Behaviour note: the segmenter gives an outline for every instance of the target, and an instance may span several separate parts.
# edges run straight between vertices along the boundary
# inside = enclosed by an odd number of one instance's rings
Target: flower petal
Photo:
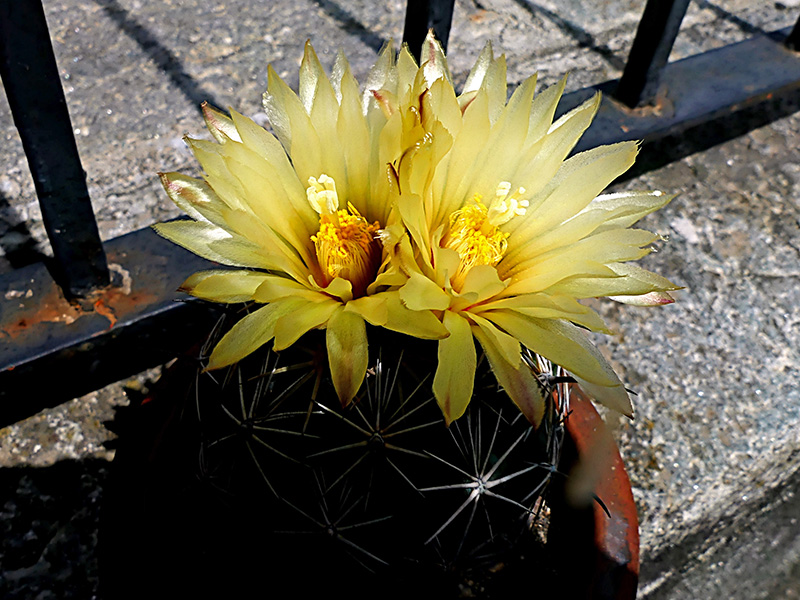
[[[481,345],[500,385],[525,416],[533,425],[538,427],[544,415],[545,403],[539,384],[526,364],[522,360],[516,368],[504,360],[503,354],[495,344],[492,338],[488,335],[479,326],[474,326],[471,331]]]
[[[271,275],[266,275],[260,286],[255,290],[252,298],[258,302],[266,303],[289,297],[293,297],[302,298],[310,302],[320,302],[330,298],[319,291],[309,289],[309,285],[305,285],[289,278]]]
[[[441,339],[450,335],[447,330],[431,311],[426,310],[414,311],[407,308],[402,302],[397,292],[385,292],[384,296],[387,310],[387,319],[383,326],[387,329],[422,339]]]
[[[365,320],[355,313],[340,309],[335,311],[328,321],[326,332],[326,344],[332,379],[338,396],[343,406],[347,405],[357,393],[365,377],[368,361],[368,346]]]
[[[232,327],[222,338],[212,352],[207,368],[209,370],[223,367],[235,363],[256,350],[273,338],[276,322],[282,316],[303,309],[307,302],[301,299],[291,298],[264,306],[245,316]]]
[[[214,108],[206,102],[202,102],[201,107],[205,123],[209,131],[218,143],[224,143],[228,138],[237,141],[242,141],[239,137],[235,126],[231,118],[222,112]]]
[[[450,304],[450,296],[445,292],[437,284],[421,274],[412,273],[407,282],[399,291],[400,297],[406,307],[414,311],[427,310],[446,310]]]
[[[610,409],[617,411],[630,418],[633,418],[633,408],[627,391],[621,382],[615,386],[606,386],[595,384],[578,377],[572,374],[578,383],[591,398]]]
[[[334,312],[343,305],[339,302],[331,299],[326,301],[310,303],[306,303],[302,309],[281,316],[275,324],[275,338],[274,347],[277,352],[292,345],[309,330],[325,325]]]
[[[225,205],[207,183],[201,180],[186,176],[180,173],[173,172],[171,173],[159,173],[161,183],[171,200],[182,210],[194,219],[199,221],[219,223],[221,219],[220,211]]]
[[[483,316],[523,343],[527,348],[561,366],[569,372],[590,382],[609,387],[621,385],[615,373],[602,355],[579,328],[567,322],[550,319],[541,319],[525,316],[513,311],[486,311]]]
[[[433,383],[433,392],[444,415],[447,425],[462,415],[471,399],[473,391],[477,358],[472,332],[466,319],[450,311],[444,312],[443,324],[450,334],[447,338],[440,340],[438,344],[438,364]]]
[[[610,277],[605,276],[599,277],[583,276],[561,281],[549,288],[548,292],[555,294],[566,294],[578,298],[646,294],[652,291],[659,292],[664,292],[682,289],[665,278],[629,263],[613,263],[606,266],[615,275]]]
[[[658,292],[654,291],[643,295],[625,295],[609,296],[610,299],[621,303],[637,306],[647,307],[664,305],[674,303],[674,298],[669,294],[665,292]]]
[[[272,264],[256,245],[239,236],[234,235],[225,230],[210,223],[181,220],[164,223],[159,223],[152,226],[159,235],[185,248],[206,259],[223,264],[237,267],[272,268]]]
[[[269,276],[263,273],[247,270],[211,270],[197,272],[186,279],[179,289],[196,297],[206,300],[224,303],[233,303],[252,301],[256,290]]]
[[[525,242],[556,227],[582,210],[609,184],[632,165],[639,148],[635,142],[621,142],[621,143],[600,147],[580,153],[565,161],[558,173],[538,195],[530,199],[530,207],[525,215],[512,221],[511,234],[508,240],[509,250],[505,260],[514,264],[529,257],[525,252]]]
[[[353,312],[361,316],[364,320],[373,325],[378,326],[384,326],[388,319],[388,309],[386,303],[386,294],[380,294],[372,296],[365,296],[351,301],[347,303],[345,310],[349,312]]]
[[[471,313],[468,315],[492,343],[493,347],[497,348],[505,363],[517,369],[521,362],[521,346],[519,340],[513,336],[495,327],[493,323],[486,319]]]

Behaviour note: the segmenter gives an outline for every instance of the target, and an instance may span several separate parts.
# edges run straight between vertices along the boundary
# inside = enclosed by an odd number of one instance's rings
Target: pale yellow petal
[[[478,265],[470,269],[465,278],[462,287],[462,293],[474,292],[477,296],[477,302],[482,302],[497,295],[507,287],[507,283],[500,280],[496,268],[488,265]]]
[[[492,342],[493,347],[501,354],[504,362],[517,369],[521,363],[521,347],[520,342],[516,337],[498,329],[492,322],[474,313],[469,313],[469,317]],[[487,313],[494,316],[497,313]]]
[[[665,278],[629,263],[615,263],[607,265],[613,275],[612,277],[579,277],[557,283],[548,290],[553,293],[569,294],[577,298],[582,298],[624,295],[640,295],[652,292],[665,292],[681,289],[681,287],[674,284]]]
[[[283,301],[272,303],[258,309],[242,318],[223,337],[213,350],[208,363],[207,369],[217,369],[235,363],[256,350],[273,338],[276,323],[279,318],[294,311],[301,311],[308,302],[297,298],[291,298]]]
[[[633,164],[638,148],[635,142],[623,142],[608,146],[604,146],[575,155],[564,163],[556,176],[541,193],[545,198],[540,202],[531,197],[531,206],[524,216],[513,220],[518,222],[508,239],[509,251],[506,259],[515,262],[517,253],[524,254],[525,242],[559,225],[582,210],[606,187]]]
[[[633,191],[601,195],[594,199],[581,213],[599,213],[607,216],[597,230],[602,231],[607,229],[626,228],[634,224],[644,216],[663,207],[674,199],[675,195],[669,195],[659,191],[653,191],[637,192]]]
[[[368,73],[362,100],[362,106],[364,114],[376,113],[381,113],[380,109],[372,93],[373,90],[388,89],[396,89],[397,75],[395,68],[395,53],[393,43],[389,40],[380,50],[377,60]]]
[[[328,296],[318,291],[309,289],[309,286],[291,279],[272,275],[267,275],[254,293],[254,300],[264,303],[271,302],[281,299],[291,297],[303,298],[309,302],[320,302],[328,299]]]
[[[462,91],[462,95],[477,91],[481,88],[490,66],[494,60],[493,51],[491,41],[487,41],[479,55],[466,80]]]
[[[450,296],[439,286],[428,278],[420,274],[413,273],[409,278],[408,281],[399,291],[400,297],[406,307],[414,311],[427,310],[445,310],[450,304]]]
[[[216,302],[231,303],[245,302],[253,300],[256,290],[264,281],[269,276],[261,272],[245,270],[209,270],[194,273],[181,284],[180,290],[202,299]]]
[[[674,303],[674,298],[666,292],[654,292],[656,291],[641,295],[625,295],[609,296],[610,299],[624,304],[646,307],[659,306]]]
[[[439,203],[438,209],[431,217],[431,228],[435,228],[448,220],[450,215],[470,199],[467,195],[472,181],[473,170],[483,167],[476,164],[476,160],[483,147],[482,141],[488,138],[490,128],[488,96],[484,90],[480,90],[465,112],[461,129],[454,141],[450,152],[435,176],[433,188]]]
[[[385,294],[379,294],[374,296],[365,296],[352,300],[346,304],[345,310],[349,312],[353,312],[359,315],[366,321],[375,326],[381,326],[385,325],[388,319],[388,309]]]
[[[590,308],[579,303],[574,297],[563,295],[552,295],[548,293],[538,293],[493,300],[472,308],[470,311],[479,314],[491,310],[511,310],[530,317],[556,319],[563,319],[591,330],[606,333],[611,333],[601,318]]]
[[[428,87],[430,87],[437,79],[442,78],[453,88],[453,83],[443,48],[431,29],[426,36],[421,49],[420,65],[423,71]]]
[[[222,208],[227,208],[222,201],[206,182],[175,172],[159,174],[162,185],[170,198],[178,207],[195,220],[217,223],[222,223],[220,212]]]
[[[517,253],[517,260],[525,256],[525,261],[518,262],[512,267],[502,262],[497,266],[502,277],[512,277],[514,283],[508,288],[515,287],[515,293],[527,293],[540,291],[568,277],[591,275],[593,271],[587,270],[586,265],[597,263],[606,265],[611,263],[638,260],[652,251],[647,246],[659,238],[656,234],[642,230],[623,229],[604,231],[574,243],[564,248],[557,248],[538,256],[532,250],[530,258],[527,253]],[[523,284],[519,289],[514,286],[518,283]]]
[[[472,397],[477,359],[472,332],[466,319],[450,311],[444,311],[443,324],[450,334],[447,338],[440,340],[438,344],[438,364],[433,383],[433,392],[448,425],[463,414]]]
[[[531,105],[530,118],[526,142],[526,147],[531,145],[548,133],[553,122],[553,118],[560,99],[563,93],[567,79],[566,74],[558,83],[547,88],[535,97]]]
[[[507,178],[526,189],[526,195],[530,203],[529,211],[533,212],[547,196],[552,179],[560,170],[564,161],[591,123],[599,107],[601,97],[598,95],[561,117],[543,136],[537,137],[535,141],[527,145],[514,164],[516,168]],[[514,231],[519,224],[523,223],[525,219],[513,220],[505,230]],[[532,116],[529,128],[535,127]],[[544,189],[547,193],[541,193]]]
[[[365,321],[357,314],[338,308],[328,320],[326,331],[326,344],[329,363],[332,379],[338,396],[343,406],[347,405],[357,393],[365,377],[368,361],[368,342]]]
[[[404,306],[397,292],[384,292],[387,314],[387,319],[383,326],[387,329],[422,339],[441,339],[450,334],[438,318],[430,311],[413,311]]]
[[[313,328],[320,328],[327,323],[333,312],[343,306],[340,302],[330,299],[325,301],[306,304],[302,310],[298,310],[280,317],[275,325],[275,339],[274,346],[276,351],[282,350],[292,345],[304,334]]]
[[[241,141],[235,126],[231,118],[227,115],[211,106],[206,102],[202,102],[201,107],[205,123],[209,131],[218,143],[224,143],[227,139],[231,139],[235,141]]]
[[[466,189],[466,195],[470,197],[477,194],[487,197],[494,192],[499,181],[513,181],[516,187],[518,182],[523,186],[527,185],[522,178],[516,178],[517,165],[528,130],[530,107],[535,91],[536,77],[533,76],[524,81],[515,91],[504,110],[502,110],[487,139],[481,142],[482,149],[476,158],[476,168],[469,171],[470,182]],[[472,143],[479,143],[477,139]]]
[[[242,140],[242,143],[272,167],[269,172],[271,177],[277,178],[280,182],[280,188],[285,194],[285,200],[290,202],[299,215],[313,224],[316,217],[307,202],[306,190],[306,184],[300,180],[294,170],[284,149],[276,138],[262,127],[250,119],[231,109],[232,119]]]
[[[256,245],[239,236],[235,236],[221,228],[209,223],[184,220],[155,224],[153,228],[158,234],[206,259],[229,266],[259,268],[268,269],[272,267],[271,263]]]
[[[561,366],[569,372],[586,380],[604,386],[615,386],[618,382],[617,376],[583,331],[567,322],[550,319],[539,319],[525,316],[513,311],[486,311],[483,315],[515,338],[521,341],[527,348]]]

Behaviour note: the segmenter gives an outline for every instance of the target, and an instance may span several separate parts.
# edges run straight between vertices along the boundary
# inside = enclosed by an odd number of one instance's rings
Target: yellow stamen
[[[347,209],[338,210],[339,202],[334,180],[323,173],[318,179],[311,177],[308,182],[307,194],[310,204],[320,215],[320,227],[318,233],[310,238],[315,244],[316,253],[319,265],[326,280],[323,285],[327,284],[337,276],[352,282],[354,297],[363,296],[367,287],[374,279],[381,260],[381,246],[377,237],[380,227],[378,222],[371,224],[349,202]]]
[[[516,216],[524,215],[529,204],[527,200],[520,200],[520,196],[525,192],[524,188],[519,188],[509,196],[511,186],[509,182],[501,182],[498,186],[494,197],[488,208],[482,201],[482,197],[477,194],[471,203],[456,211],[450,217],[450,226],[442,241],[442,246],[456,251],[461,258],[458,272],[451,277],[451,282],[455,289],[459,292],[468,271],[474,266],[481,265],[496,266],[502,259],[507,249],[508,233],[500,231],[498,227],[506,223]]]

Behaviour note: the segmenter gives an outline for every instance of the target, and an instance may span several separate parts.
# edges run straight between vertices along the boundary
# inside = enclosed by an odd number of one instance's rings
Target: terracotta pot
[[[105,598],[138,598],[157,591],[159,596],[204,598],[245,597],[262,589],[267,597],[281,598],[292,592],[292,584],[281,586],[274,568],[270,569],[270,556],[280,557],[281,548],[265,548],[242,531],[242,543],[253,544],[252,552],[229,552],[220,546],[229,542],[230,534],[223,523],[224,536],[203,530],[214,505],[186,494],[186,462],[197,461],[198,438],[181,424],[184,411],[192,410],[192,398],[188,398],[185,383],[197,366],[179,363],[156,394],[130,406],[106,495],[100,543],[101,578]],[[594,407],[579,391],[574,391],[566,427],[568,434],[558,471],[568,473],[585,457],[604,456],[605,460],[592,462],[603,467],[593,484],[593,493],[603,504],[593,500],[590,494],[577,504],[568,500],[571,496],[568,485],[555,485],[548,500],[552,510],[546,552],[560,568],[553,572],[531,573],[518,597],[592,598],[622,600],[635,599],[638,570],[638,521],[628,478],[615,445],[600,446],[598,440],[610,440]],[[312,581],[323,570],[310,547],[308,562],[302,569]],[[394,597],[391,590],[373,590],[367,597],[383,598]],[[228,527],[240,529],[242,521],[232,518]],[[424,599],[426,587],[419,593]]]
[[[599,414],[587,397],[579,388],[573,387],[570,403],[571,412],[566,422],[569,443],[562,455],[562,468],[568,469],[582,462],[595,468],[591,496],[580,506],[571,505],[565,497],[569,496],[562,487],[559,500],[563,502],[562,510],[552,512],[548,541],[554,552],[563,554],[575,567],[576,576],[569,584],[567,597],[603,600],[633,600],[636,596],[639,572],[639,534],[638,517],[628,476],[618,449]]]

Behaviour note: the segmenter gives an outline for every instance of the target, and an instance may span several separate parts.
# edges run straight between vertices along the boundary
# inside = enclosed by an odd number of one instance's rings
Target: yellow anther
[[[489,207],[483,204],[481,196],[474,196],[473,201],[451,215],[449,228],[442,241],[442,246],[456,251],[460,258],[459,271],[451,277],[451,282],[455,289],[459,290],[468,272],[473,266],[482,265],[495,266],[501,261],[507,249],[508,233],[500,231],[498,227],[506,223],[516,216],[524,215],[529,204],[527,200],[520,200],[521,195],[525,192],[524,188],[519,188],[510,195],[511,185],[507,182],[501,182]]]
[[[318,179],[310,177],[307,192],[309,202],[320,215],[320,229],[311,239],[314,243],[319,266],[326,280],[320,284],[326,285],[338,276],[351,282],[354,296],[358,297],[364,294],[368,285],[373,281],[381,258],[381,245],[377,237],[380,227],[378,222],[370,224],[350,202],[347,209],[337,210],[339,203],[334,180],[323,173]]]

